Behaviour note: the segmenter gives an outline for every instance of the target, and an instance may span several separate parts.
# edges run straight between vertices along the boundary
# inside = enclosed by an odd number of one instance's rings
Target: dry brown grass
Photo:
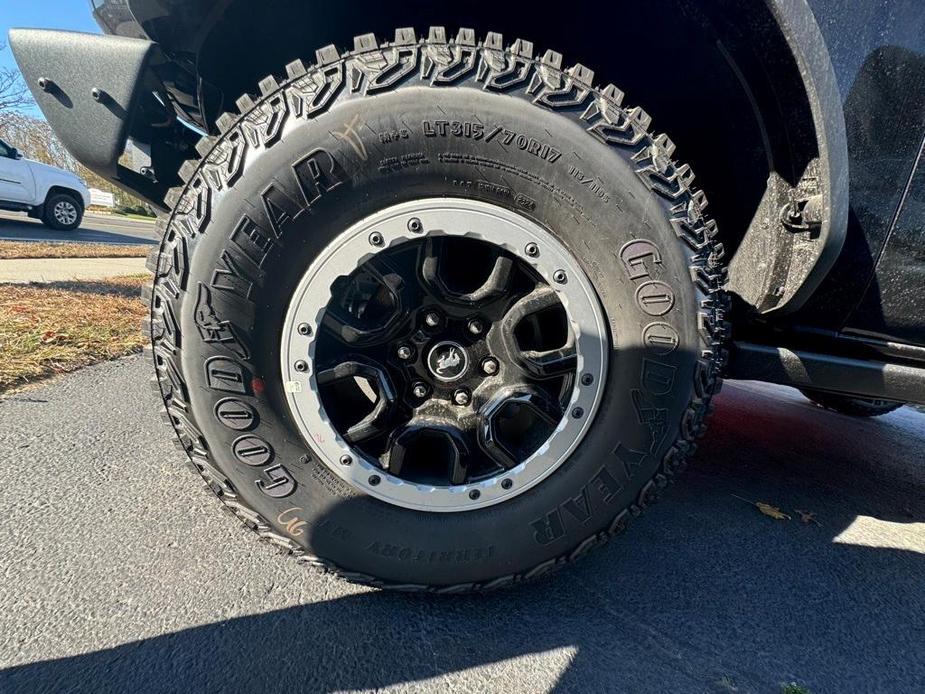
[[[139,351],[144,342],[139,326],[147,311],[138,295],[146,276],[133,276],[96,281],[78,281],[28,285],[16,284],[0,285],[0,394],[47,377],[75,370],[87,365]]]
[[[66,258],[99,258],[146,257],[151,249],[151,245],[122,245],[71,243],[0,241],[0,260],[7,259]]]

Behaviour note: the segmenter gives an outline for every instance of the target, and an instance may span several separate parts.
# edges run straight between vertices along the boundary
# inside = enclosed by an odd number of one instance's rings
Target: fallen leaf
[[[790,516],[784,513],[778,508],[767,503],[763,502],[757,502],[746,499],[734,494],[732,496],[737,499],[755,507],[765,515],[778,520],[791,520]]]
[[[755,506],[765,515],[777,520],[791,520],[791,516],[784,513],[777,507],[771,505],[764,502],[755,502]]]
[[[804,511],[797,509],[795,511],[800,517],[801,522],[805,524],[814,524],[821,527],[821,523],[817,520],[815,512]]]

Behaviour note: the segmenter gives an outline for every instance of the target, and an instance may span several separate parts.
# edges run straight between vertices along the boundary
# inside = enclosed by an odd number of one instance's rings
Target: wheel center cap
[[[448,382],[457,380],[465,373],[468,367],[469,358],[465,349],[456,342],[444,341],[435,345],[430,351],[427,358],[427,364],[432,376],[441,381]]]

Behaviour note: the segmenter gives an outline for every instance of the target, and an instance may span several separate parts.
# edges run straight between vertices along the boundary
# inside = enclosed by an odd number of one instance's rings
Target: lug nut
[[[556,283],[561,284],[565,284],[567,281],[567,276],[564,270],[559,270],[555,271],[553,275],[553,279]]]
[[[428,387],[423,383],[419,383],[414,384],[412,391],[414,396],[419,399],[423,399],[427,396],[428,392]]]
[[[572,410],[572,414],[573,418],[578,419],[579,419],[584,416],[584,411],[582,407],[577,407]]]
[[[539,248],[537,244],[533,243],[526,244],[525,251],[526,255],[530,257],[537,257],[539,254]]]
[[[407,361],[411,359],[413,355],[413,351],[411,347],[407,345],[401,345],[397,351],[397,355],[399,359],[403,361]]]
[[[381,478],[377,475],[371,475],[368,479],[368,483],[372,486],[376,486],[381,482]]]
[[[351,456],[347,455],[343,455],[340,459],[340,463],[345,466],[350,466],[353,462],[353,460]]]
[[[468,328],[469,332],[474,335],[478,335],[482,333],[484,327],[481,321],[477,319],[469,320]]]
[[[454,397],[454,401],[457,405],[462,406],[467,406],[470,402],[470,394],[466,390],[460,389],[455,392]]]
[[[440,323],[440,315],[433,311],[430,311],[425,314],[424,320],[426,325],[432,328],[437,327]]]
[[[503,489],[508,490],[513,486],[513,481],[509,479],[505,479],[501,481],[501,485]]]
[[[482,362],[482,367],[483,373],[490,376],[496,374],[499,368],[499,365],[496,359],[492,358],[487,358]]]
[[[581,383],[585,386],[589,386],[593,384],[594,378],[592,374],[586,372],[581,378]]]
[[[419,233],[422,229],[422,225],[421,221],[417,218],[411,218],[408,223],[407,226],[410,231],[414,233]]]
[[[301,372],[306,372],[308,369],[308,364],[305,360],[300,360],[295,362],[294,367],[296,371]]]
[[[374,246],[382,246],[384,241],[381,233],[377,232],[372,232],[369,236],[369,243]]]
[[[480,491],[477,489],[472,489],[469,493],[469,498],[472,500],[476,500],[480,498]]]
[[[298,331],[300,335],[307,336],[312,336],[312,329],[310,325],[306,323],[303,323],[298,326]]]

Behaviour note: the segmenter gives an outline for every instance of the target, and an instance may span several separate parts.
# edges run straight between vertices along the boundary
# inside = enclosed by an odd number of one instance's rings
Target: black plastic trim
[[[793,294],[765,313],[769,314],[791,314],[803,306],[832,268],[844,244],[849,216],[849,159],[843,102],[830,56],[815,17],[805,0],[766,0],[791,50],[802,75],[814,121],[824,182],[823,199],[824,213],[818,241],[823,247],[803,282]]]
[[[733,379],[762,381],[801,388],[810,388],[862,397],[909,403],[925,404],[925,368],[857,359],[743,342],[735,342],[731,351],[731,358],[727,373],[728,378]]]
[[[118,178],[118,160],[124,150],[133,114],[138,104],[143,74],[156,47],[154,43],[146,40],[72,32],[31,29],[12,29],[10,33],[10,44],[24,77],[44,115],[62,142],[79,161],[95,172],[109,179]]]

